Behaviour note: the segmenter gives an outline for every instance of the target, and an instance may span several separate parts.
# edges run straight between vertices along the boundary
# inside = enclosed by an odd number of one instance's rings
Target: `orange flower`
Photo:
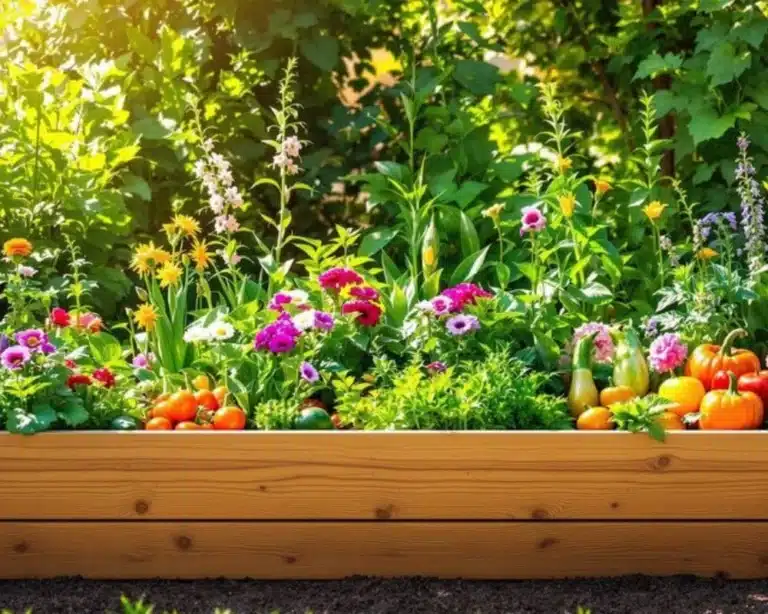
[[[6,241],[3,246],[3,251],[7,257],[11,258],[14,257],[27,257],[33,252],[33,246],[27,239],[21,238],[13,238]]]
[[[601,195],[606,193],[612,189],[611,184],[606,180],[602,179],[598,179],[594,181],[595,185],[595,189],[597,193]]]

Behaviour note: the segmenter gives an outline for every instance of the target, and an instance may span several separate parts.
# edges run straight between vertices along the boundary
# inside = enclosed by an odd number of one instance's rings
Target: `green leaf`
[[[721,116],[710,106],[704,106],[691,110],[692,117],[688,125],[688,129],[696,145],[709,140],[718,138],[724,134],[729,129],[734,126],[736,118],[732,114]]]
[[[460,238],[462,253],[465,258],[477,252],[480,248],[480,243],[477,231],[472,221],[464,211],[460,211]]]
[[[382,263],[382,267],[387,284],[391,285],[395,284],[396,280],[400,278],[401,273],[390,257],[384,252],[382,252],[381,259]]]
[[[74,397],[67,400],[67,403],[62,406],[57,408],[56,412],[59,418],[61,418],[67,426],[74,427],[81,425],[88,421],[89,417],[89,413],[84,407],[79,398]]]
[[[460,187],[452,196],[452,200],[458,204],[461,208],[465,208],[473,202],[488,186],[488,184],[472,181],[465,181]]]
[[[151,189],[148,183],[142,178],[132,174],[127,174],[123,176],[123,189],[128,192],[137,196],[143,200],[148,202],[151,201],[152,197]]]
[[[395,162],[389,161],[378,161],[374,163],[374,165],[378,172],[392,179],[403,182],[408,173],[408,171],[406,167]]]
[[[642,79],[676,71],[682,66],[682,57],[676,54],[669,52],[662,57],[654,50],[652,54],[645,59],[639,64],[633,80]]]
[[[451,284],[454,285],[472,280],[482,267],[491,245],[489,245],[466,258],[457,266],[451,278]]]
[[[322,70],[329,71],[333,70],[339,61],[340,49],[338,41],[333,37],[320,35],[307,39],[301,41],[300,45],[300,49],[305,58]]]
[[[463,59],[456,62],[453,77],[457,82],[475,95],[489,95],[494,93],[496,85],[500,79],[498,68],[486,62],[475,60]]]
[[[161,140],[166,138],[172,134],[170,130],[154,117],[148,117],[137,121],[132,124],[132,130],[138,135],[147,140]]]
[[[720,41],[713,49],[707,63],[707,74],[710,78],[710,82],[712,86],[716,86],[731,82],[741,75],[751,64],[752,57],[750,51],[745,51],[738,54],[733,44],[727,41]]]
[[[91,356],[99,366],[106,366],[117,363],[121,363],[122,349],[119,341],[107,333],[102,332],[92,335],[88,338]]]
[[[362,240],[357,255],[369,257],[380,251],[396,237],[399,231],[397,228],[386,228],[384,229],[378,229],[367,234]]]
[[[693,184],[698,185],[706,182],[710,180],[713,174],[716,169],[716,165],[712,165],[704,163],[697,165],[695,173],[693,177]]]
[[[735,26],[731,33],[731,37],[745,42],[754,48],[759,49],[768,31],[768,20],[757,11],[752,11],[752,17],[750,21],[746,23],[741,23]]]
[[[591,282],[581,289],[581,292],[589,303],[594,304],[603,304],[609,302],[613,299],[613,294],[609,288],[598,282]]]

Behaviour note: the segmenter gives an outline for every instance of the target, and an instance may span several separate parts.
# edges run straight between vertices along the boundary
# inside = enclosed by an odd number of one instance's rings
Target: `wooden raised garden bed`
[[[672,433],[663,445],[645,436],[613,433],[155,433],[66,433],[0,437],[0,578],[27,578],[79,575],[92,578],[339,578],[354,575],[490,578],[546,578],[677,573],[745,578],[768,576],[768,433]]]

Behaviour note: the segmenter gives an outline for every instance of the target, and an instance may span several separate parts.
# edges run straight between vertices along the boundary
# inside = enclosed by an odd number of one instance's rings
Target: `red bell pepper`
[[[768,407],[768,370],[763,370],[758,373],[749,373],[741,375],[738,379],[737,387],[738,391],[743,392],[749,391],[758,395],[763,402],[764,406]],[[729,372],[724,370],[720,370],[712,377],[712,389],[716,390],[721,389],[727,389],[729,384]]]

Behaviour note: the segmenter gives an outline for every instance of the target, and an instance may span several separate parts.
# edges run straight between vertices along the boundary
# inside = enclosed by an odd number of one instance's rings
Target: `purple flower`
[[[32,351],[42,351],[44,346],[49,343],[48,336],[43,330],[37,329],[27,329],[27,330],[16,333],[16,340],[18,344]]]
[[[649,361],[650,365],[655,371],[660,373],[673,370],[684,363],[688,355],[687,347],[680,339],[679,335],[672,333],[667,333],[658,337],[651,345],[649,351]]]
[[[333,315],[325,312],[319,311],[314,311],[314,327],[317,329],[329,331],[334,327],[335,320]]]
[[[10,347],[11,344],[8,336],[4,334],[0,335],[0,353],[1,353]]]
[[[425,366],[426,368],[431,374],[441,373],[445,372],[447,368],[444,362],[439,361],[435,361]]]
[[[537,206],[529,206],[522,209],[522,214],[521,219],[522,225],[520,231],[521,236],[529,232],[538,232],[543,230],[546,226],[547,221],[546,218]]]
[[[765,201],[758,182],[754,176],[756,172],[751,159],[747,154],[748,140],[742,135],[743,140],[739,143],[740,155],[735,174],[737,182],[737,191],[741,199],[741,209],[742,227],[745,239],[745,246],[750,277],[753,283],[764,263],[766,248],[764,223]]]
[[[295,337],[283,332],[279,332],[271,337],[268,343],[268,347],[269,351],[276,354],[289,352],[295,348],[296,344]]]
[[[56,348],[53,344],[49,342],[44,342],[40,347],[40,352],[45,355],[49,355],[54,353],[56,352]]]
[[[317,382],[320,378],[319,373],[315,367],[308,362],[304,361],[300,366],[300,372],[302,379],[309,383],[313,383]]]
[[[446,328],[451,335],[457,336],[464,335],[472,331],[481,328],[478,320],[475,316],[465,315],[456,315],[446,321]]]
[[[737,145],[740,151],[745,152],[747,151],[750,145],[750,141],[743,133],[737,140]]]
[[[644,332],[646,337],[651,338],[656,337],[659,333],[658,327],[659,325],[658,321],[654,318],[649,318],[645,325]]]
[[[155,357],[153,353],[146,354],[140,353],[135,356],[132,361],[132,367],[139,369],[150,369],[150,364],[154,361]]]
[[[450,313],[452,309],[454,304],[451,298],[447,296],[437,296],[430,301],[431,311],[436,315],[442,315]]]
[[[0,361],[5,368],[9,370],[17,370],[22,368],[31,358],[31,353],[29,348],[19,345],[9,347],[0,354]]]

